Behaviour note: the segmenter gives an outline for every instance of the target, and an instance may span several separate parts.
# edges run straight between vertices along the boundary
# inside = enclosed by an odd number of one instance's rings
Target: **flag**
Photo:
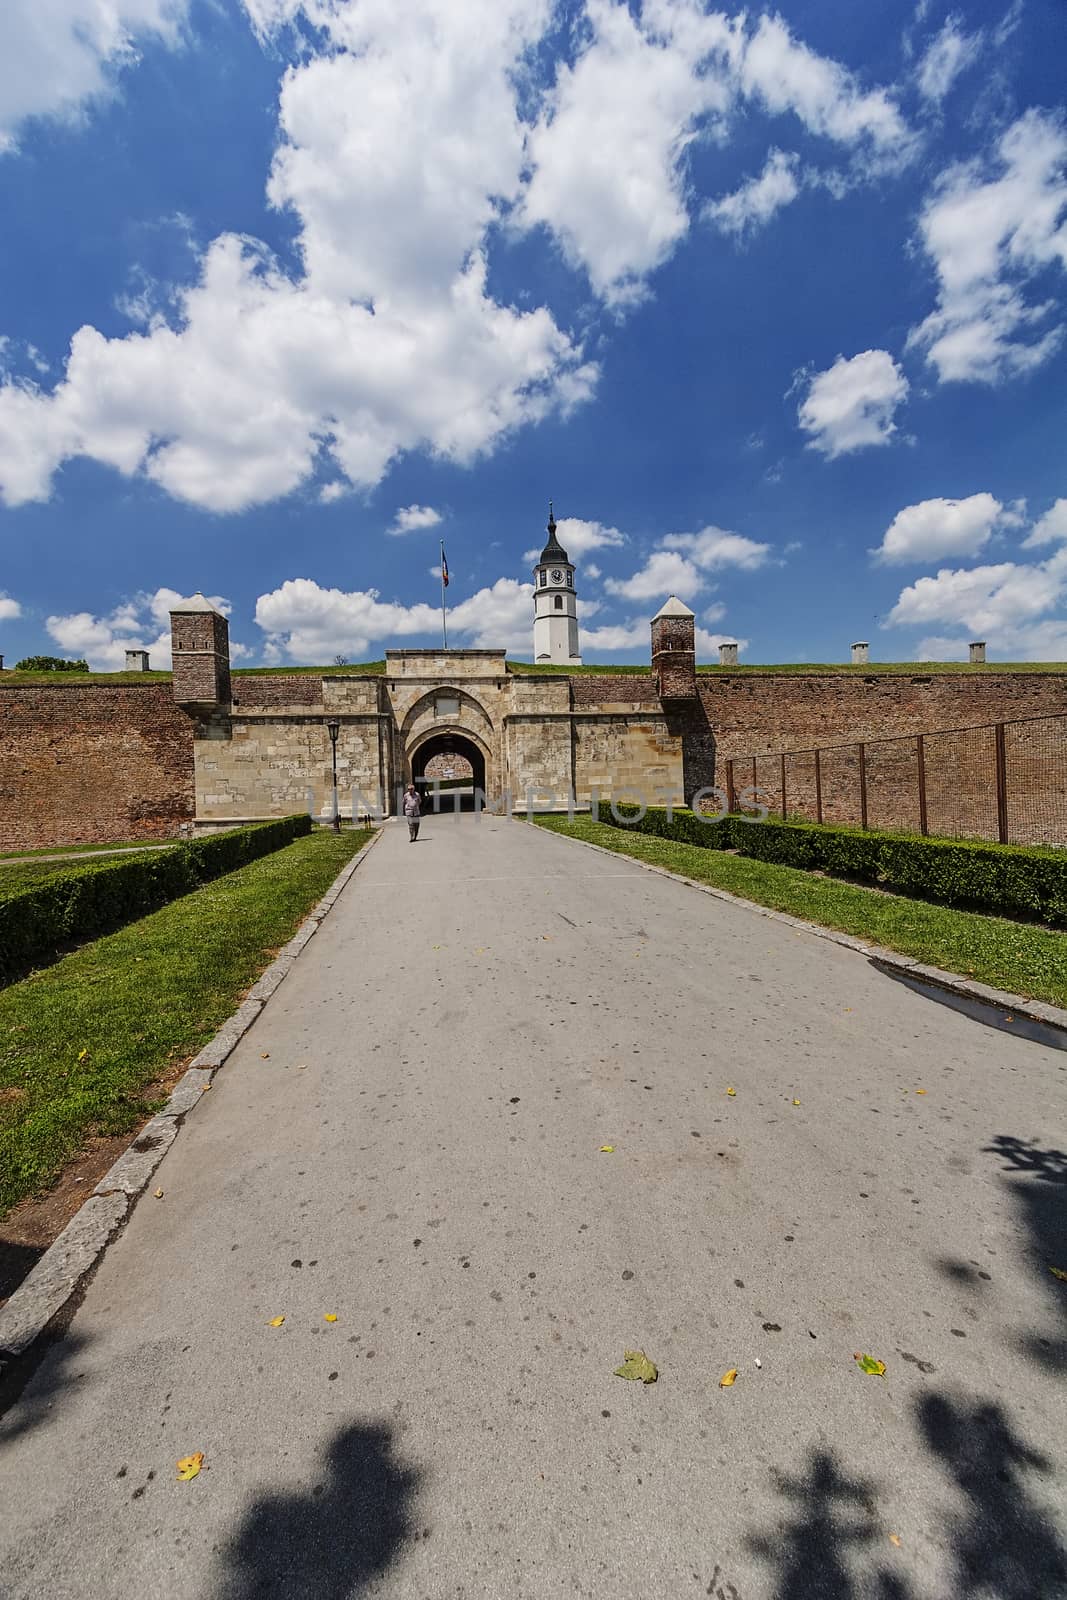
[[[449,584],[449,575],[443,543],[441,546],[441,572],[442,584],[446,589]]]

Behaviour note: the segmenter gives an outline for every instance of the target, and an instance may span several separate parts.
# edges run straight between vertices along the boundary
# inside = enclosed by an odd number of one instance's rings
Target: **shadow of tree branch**
[[[223,1569],[211,1592],[221,1600],[255,1600],[268,1595],[286,1596],[286,1600],[347,1600],[361,1592],[396,1560],[403,1544],[415,1538],[412,1503],[422,1474],[395,1461],[391,1429],[380,1425],[351,1424],[340,1429],[326,1448],[326,1476],[308,1492],[267,1494],[253,1504],[233,1540],[218,1553]]]
[[[1041,1149],[1035,1142],[1000,1133],[982,1152],[997,1155],[1005,1164],[1006,1182],[1030,1235],[1029,1258],[1043,1288],[1052,1297],[1056,1313],[1067,1319],[1067,1285],[1060,1284],[1049,1270],[1053,1265],[1067,1270],[1067,1152],[1053,1148]],[[1041,1334],[1029,1331],[1020,1338],[1020,1347],[1030,1358],[1053,1373],[1061,1374],[1067,1366],[1067,1333]]]

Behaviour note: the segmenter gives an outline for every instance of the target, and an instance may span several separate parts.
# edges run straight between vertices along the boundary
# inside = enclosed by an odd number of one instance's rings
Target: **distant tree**
[[[349,663],[349,658],[342,654],[336,654],[333,659],[333,665],[340,667],[347,666]]]
[[[16,670],[34,672],[54,671],[59,672],[89,672],[88,664],[84,659],[74,660],[41,655],[25,658],[16,663]]]

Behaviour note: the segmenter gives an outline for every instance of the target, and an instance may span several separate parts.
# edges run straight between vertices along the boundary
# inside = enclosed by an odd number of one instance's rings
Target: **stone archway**
[[[487,753],[478,739],[464,729],[435,729],[409,748],[408,753],[411,780],[423,796],[426,809],[473,809],[476,796],[486,796]]]

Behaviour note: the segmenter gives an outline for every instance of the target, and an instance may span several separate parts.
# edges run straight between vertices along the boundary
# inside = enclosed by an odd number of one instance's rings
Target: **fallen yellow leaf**
[[[329,1313],[324,1314],[324,1320],[330,1323],[335,1323],[338,1319],[337,1314]]]
[[[177,1463],[177,1476],[180,1481],[188,1481],[198,1475],[203,1465],[204,1459],[204,1452],[197,1452],[181,1459]]]
[[[918,1095],[924,1095],[928,1092],[924,1089],[920,1088],[914,1092]]]
[[[201,1092],[208,1092],[211,1088],[211,1084],[209,1083],[201,1086]]]
[[[658,1370],[654,1363],[641,1351],[625,1350],[624,1355],[624,1363],[614,1371],[614,1375],[632,1381],[638,1381],[649,1385],[658,1379]]]
[[[600,1153],[614,1153],[615,1148],[614,1145],[608,1144],[600,1146]]]
[[[268,1322],[268,1326],[277,1328],[282,1325],[285,1320],[284,1314],[276,1317]]]
[[[728,1087],[726,1090],[726,1094],[731,1097],[736,1096],[736,1089],[733,1087]]]
[[[163,1198],[164,1192],[162,1188],[157,1188],[154,1192],[154,1198]]]
[[[794,1098],[792,1102],[794,1107],[800,1106],[801,1102],[799,1099]]]
[[[738,1374],[737,1369],[729,1369],[719,1381],[719,1387],[724,1388],[733,1386],[736,1381]]]
[[[83,1060],[87,1057],[88,1053],[87,1047],[81,1050],[76,1058],[79,1062]]]
[[[893,1546],[900,1547],[902,1542],[898,1535],[891,1533],[889,1536],[890,1542],[895,1545]]]
[[[884,1376],[886,1371],[885,1363],[867,1354],[854,1353],[854,1359],[863,1372],[872,1375]]]
[[[269,1052],[261,1052],[261,1059],[269,1059]]]

